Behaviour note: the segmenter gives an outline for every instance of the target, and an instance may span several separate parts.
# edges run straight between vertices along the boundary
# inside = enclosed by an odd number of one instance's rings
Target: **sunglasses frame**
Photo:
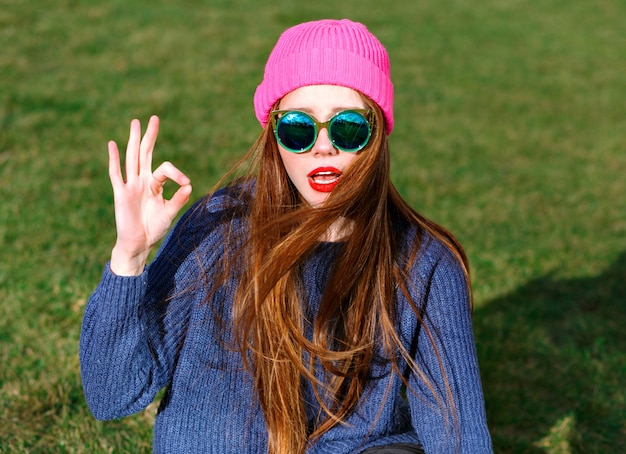
[[[282,147],[291,152],[300,154],[309,151],[315,144],[318,138],[321,129],[326,128],[328,132],[329,139],[336,149],[346,152],[357,152],[365,148],[371,138],[372,128],[371,120],[373,112],[369,109],[348,109],[338,112],[325,122],[318,121],[315,117],[308,113],[297,109],[291,109],[287,110],[275,110],[270,112],[270,117],[275,137],[277,141]],[[279,116],[293,112],[301,114],[310,119],[314,126],[314,139],[309,146],[300,150],[293,149],[283,144],[278,135],[278,124],[280,120]],[[362,145],[355,149],[346,149],[337,145],[331,136],[330,131],[330,127],[335,120],[341,115],[346,113],[358,113],[364,118],[368,127],[368,134]]]

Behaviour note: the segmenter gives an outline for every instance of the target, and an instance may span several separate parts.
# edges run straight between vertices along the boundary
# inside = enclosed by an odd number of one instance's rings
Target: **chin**
[[[305,198],[306,202],[310,205],[315,208],[318,207],[324,203],[327,199],[329,194],[315,194],[314,196],[306,197]]]

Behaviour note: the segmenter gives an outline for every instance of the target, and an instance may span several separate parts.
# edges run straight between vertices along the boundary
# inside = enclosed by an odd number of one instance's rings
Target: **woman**
[[[152,117],[142,140],[139,121],[133,120],[126,155],[126,180],[122,176],[117,146],[109,142],[110,173],[115,199],[117,240],[99,286],[90,299],[84,317],[80,350],[83,385],[90,408],[98,419],[117,418],[143,410],[165,386],[154,430],[154,452],[346,453],[365,452],[492,452],[471,326],[471,296],[466,258],[460,245],[449,232],[413,211],[390,183],[388,137],[393,128],[393,93],[387,53],[381,43],[361,24],[345,20],[324,20],[296,25],[282,34],[267,62],[264,78],[255,93],[253,106],[264,131],[242,162],[251,163],[249,174],[200,200],[178,221],[151,264],[146,267],[147,256],[191,195],[190,180],[169,162],[151,170],[159,119]],[[169,179],[181,186],[170,200],[163,200],[162,185]]]

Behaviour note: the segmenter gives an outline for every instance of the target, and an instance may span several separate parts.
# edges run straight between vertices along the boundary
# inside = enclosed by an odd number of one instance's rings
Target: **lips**
[[[307,175],[309,184],[314,191],[323,192],[331,192],[340,180],[342,173],[339,169],[332,167],[321,167],[313,170]]]

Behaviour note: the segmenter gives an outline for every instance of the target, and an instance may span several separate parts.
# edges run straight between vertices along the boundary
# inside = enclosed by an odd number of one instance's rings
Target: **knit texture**
[[[100,283],[88,301],[80,339],[80,361],[83,386],[88,405],[96,418],[104,420],[118,418],[144,410],[163,387],[168,387],[155,421],[153,447],[155,453],[267,453],[267,434],[264,420],[249,374],[243,370],[240,354],[232,348],[231,307],[237,282],[235,274],[207,301],[206,283],[211,281],[224,250],[224,231],[231,228],[238,232],[245,227],[242,221],[223,222],[224,208],[241,202],[222,191],[210,199],[199,202],[184,215],[169,235],[156,257],[140,277],[118,277],[106,266]],[[375,363],[362,400],[344,425],[337,425],[308,449],[307,453],[353,454],[370,447],[396,443],[422,444],[426,453],[492,453],[474,344],[466,283],[459,264],[445,247],[426,236],[418,260],[410,271],[412,298],[424,313],[424,318],[435,337],[456,404],[459,438],[446,424],[431,392],[412,374],[407,373],[411,387],[418,395],[408,393],[408,400],[401,397],[401,381],[384,362]],[[436,390],[446,389],[437,356],[407,301],[398,294],[397,330],[421,368],[429,374]],[[310,317],[314,317],[329,276],[330,264],[341,247],[341,243],[322,243],[305,261],[302,270],[304,289],[303,299]],[[320,409],[309,383],[303,383],[308,418],[313,422]],[[408,231],[404,238],[415,238],[415,232]]]
[[[339,85],[354,89],[370,97],[380,106],[384,114],[387,134],[391,133],[394,124],[393,111],[393,103],[394,91],[390,76],[390,64],[387,52],[381,43],[363,24],[345,19],[341,20],[330,20],[326,19],[297,25],[288,29],[281,35],[269,57],[265,69],[263,80],[256,90],[254,97],[254,104],[256,115],[263,127],[267,124],[271,108],[280,99],[288,93],[303,86],[312,85]]]

